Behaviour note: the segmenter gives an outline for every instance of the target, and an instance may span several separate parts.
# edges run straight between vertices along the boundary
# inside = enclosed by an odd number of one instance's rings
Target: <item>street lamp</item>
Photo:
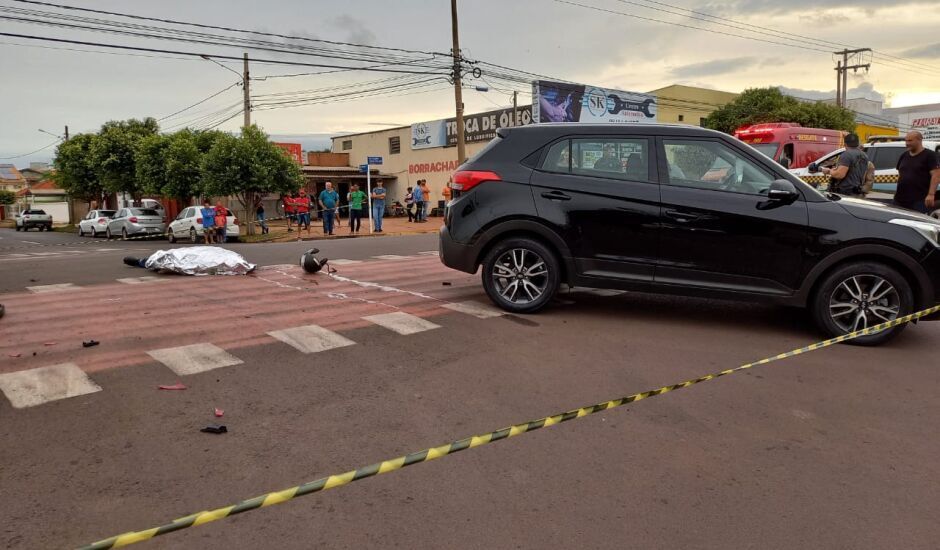
[[[44,130],[40,128],[41,129],[38,129],[39,132],[55,137],[61,140],[63,137]]]

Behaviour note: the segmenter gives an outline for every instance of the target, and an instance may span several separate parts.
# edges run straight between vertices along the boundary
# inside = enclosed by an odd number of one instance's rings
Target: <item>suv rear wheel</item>
[[[560,269],[557,258],[549,248],[535,240],[521,237],[504,240],[491,249],[483,261],[482,279],[483,285],[490,299],[502,309],[515,313],[533,313],[543,308],[555,296],[560,280]]]
[[[859,262],[845,265],[830,273],[821,283],[813,299],[812,312],[817,325],[831,337],[839,336],[890,321],[913,312],[913,292],[907,280],[896,270],[884,264],[873,262]],[[878,345],[891,339],[901,332],[905,324],[870,335],[858,337],[848,342],[857,345]]]

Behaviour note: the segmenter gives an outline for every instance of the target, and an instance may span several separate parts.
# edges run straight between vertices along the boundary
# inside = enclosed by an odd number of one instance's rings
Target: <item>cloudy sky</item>
[[[870,74],[849,78],[853,94],[882,99],[896,106],[940,101],[940,46],[932,17],[937,1],[829,0],[660,0],[460,0],[461,49],[470,58],[568,80],[643,92],[676,83],[734,91],[756,86],[781,85],[812,98],[833,95],[835,62],[829,52],[837,47],[810,43],[807,38],[876,49]],[[0,35],[0,158],[12,157],[49,145],[55,138],[39,132],[40,128],[58,135],[67,123],[72,134],[95,130],[106,120],[150,116],[164,118],[230,86],[210,100],[161,122],[163,128],[213,122],[236,109],[242,93],[236,75],[209,61],[166,54],[108,55],[97,47],[41,42]],[[349,0],[342,2],[315,0],[218,0],[145,2],[140,0],[49,0],[53,3],[295,36],[443,53],[450,49],[450,3],[446,0]],[[253,103],[281,107],[253,112],[253,121],[275,135],[334,134],[446,117],[453,115],[453,91],[443,79],[413,84],[430,76],[352,72],[286,77],[276,76],[326,70],[299,66],[252,64],[252,83]],[[3,18],[24,16],[9,9],[54,10],[50,7],[0,0],[0,32],[240,57],[244,49],[155,40],[22,23]],[[376,88],[384,78],[389,86],[406,85],[369,98],[284,108],[275,101],[299,96],[274,94],[329,88],[344,91]],[[489,92],[464,91],[470,113],[510,104],[511,83],[496,81],[485,74],[470,85],[493,84]],[[356,64],[342,60],[247,50],[255,58],[325,64]],[[22,166],[30,160],[48,160],[52,149],[6,161]],[[242,120],[237,116],[218,128],[236,131]],[[131,21],[108,16],[55,10],[60,13]],[[224,62],[239,72],[241,62]],[[731,19],[703,21],[709,15]]]

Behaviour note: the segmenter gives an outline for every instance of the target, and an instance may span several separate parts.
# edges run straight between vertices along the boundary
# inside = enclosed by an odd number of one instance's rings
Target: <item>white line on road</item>
[[[100,387],[88,378],[86,374],[74,362],[61,364],[4,374],[0,375],[0,390],[7,396],[14,408],[25,408],[43,404],[47,402],[101,391]]]
[[[306,354],[319,352],[341,347],[354,345],[355,342],[325,328],[315,325],[309,325],[270,332],[268,334],[278,340],[285,343]]]
[[[492,306],[471,300],[457,303],[450,303],[440,306],[449,309],[462,313],[468,314],[481,319],[486,319],[506,315],[504,312]]]
[[[364,317],[363,319],[393,331],[401,335],[409,335],[439,328],[440,326],[424,319],[420,317],[403,312],[393,312],[391,313],[381,314]]]
[[[361,260],[341,259],[329,259],[328,262],[330,264],[339,266],[344,265],[349,265],[363,262]]]
[[[192,345],[148,351],[147,354],[168,367],[180,376],[199,373],[219,368],[241,364],[242,360],[230,354],[221,348],[208,343]]]
[[[430,250],[432,251],[426,251],[418,252],[418,255],[436,256],[439,255],[439,251],[435,250]]]
[[[23,243],[37,245],[41,244],[40,242],[28,241],[20,241]]]
[[[45,293],[65,291],[76,290],[80,288],[72,283],[64,283],[62,284],[56,284],[32,286],[25,287],[30,291],[36,293]]]
[[[410,259],[410,257],[408,256],[397,255],[392,254],[380,255],[372,257],[376,259],[387,260],[401,260]]]

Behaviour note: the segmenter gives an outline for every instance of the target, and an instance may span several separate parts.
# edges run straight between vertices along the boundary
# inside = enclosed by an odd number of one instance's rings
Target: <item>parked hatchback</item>
[[[547,306],[561,283],[577,286],[771,302],[809,308],[819,328],[831,337],[885,322],[937,303],[940,283],[940,222],[929,217],[876,203],[820,193],[754,149],[722,133],[688,126],[544,124],[497,131],[498,137],[453,175],[454,198],[448,205],[440,237],[440,256],[446,266],[473,274],[482,266],[482,284],[492,301],[509,312],[533,312]],[[856,339],[855,343],[878,344],[899,333],[904,326]]]
[[[130,237],[139,236],[162,236],[165,230],[165,224],[161,215],[156,210],[143,208],[123,208],[118,210],[108,223],[105,232],[106,236],[109,240],[118,234],[125,240]]]
[[[116,214],[116,210],[91,210],[79,223],[79,236],[89,235],[95,237],[106,234],[108,224],[112,217]]]
[[[179,239],[187,239],[196,244],[204,235],[202,224],[201,207],[194,206],[183,209],[179,214],[169,225],[167,229],[167,238],[172,244]],[[226,209],[227,213],[226,236],[226,240],[237,240],[240,234],[240,230],[237,218],[230,209]]]

